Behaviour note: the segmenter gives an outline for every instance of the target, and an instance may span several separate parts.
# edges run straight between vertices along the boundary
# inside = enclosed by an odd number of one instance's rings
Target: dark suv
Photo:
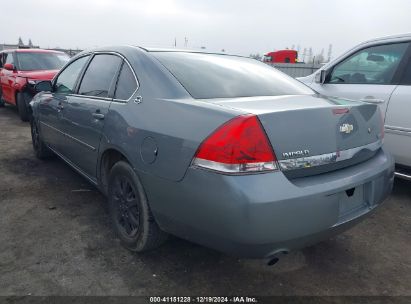
[[[69,56],[64,53],[56,51],[37,49],[19,49],[15,50],[7,50],[0,52],[0,107],[6,103],[17,106],[20,117],[24,121],[28,120],[30,112],[29,102],[30,102],[35,93],[33,88],[36,82],[44,80],[51,80],[61,67],[69,60]]]

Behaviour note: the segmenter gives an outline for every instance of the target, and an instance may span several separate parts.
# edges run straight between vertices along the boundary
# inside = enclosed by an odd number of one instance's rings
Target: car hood
[[[59,70],[39,70],[35,71],[22,71],[18,72],[18,76],[23,77],[30,78],[28,79],[43,80],[50,80],[55,76],[58,71]]]

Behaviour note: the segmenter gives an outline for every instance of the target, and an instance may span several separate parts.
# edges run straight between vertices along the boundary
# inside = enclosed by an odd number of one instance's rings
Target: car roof
[[[236,57],[249,58],[249,57],[241,55],[222,52],[212,52],[203,50],[189,49],[168,48],[156,48],[136,46],[136,47],[141,49],[147,52],[162,52],[189,53],[203,54],[216,55],[232,56]]]
[[[145,47],[133,45],[113,45],[111,46],[107,46],[94,48],[85,50],[73,57],[76,58],[85,54],[99,52],[116,52],[125,54],[126,53],[137,49],[143,52],[149,53],[162,52],[189,53],[206,54],[221,55],[248,58],[247,56],[243,56],[234,54],[223,53],[213,52],[209,52],[202,50],[185,49],[169,48],[157,48]]]
[[[371,39],[363,42],[362,44],[372,43],[377,42],[382,42],[386,40],[393,40],[400,39],[402,40],[407,38],[411,39],[411,33],[403,33],[405,34],[400,34],[385,36]]]
[[[144,50],[148,52],[170,52],[189,53],[193,53],[212,54],[224,55],[237,56],[235,55],[229,54],[222,52],[209,52],[204,50],[188,49],[167,48],[156,48],[146,47],[136,46],[139,48]]]

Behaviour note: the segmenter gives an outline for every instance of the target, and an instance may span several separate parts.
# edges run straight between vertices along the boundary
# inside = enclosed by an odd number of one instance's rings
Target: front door
[[[92,59],[86,70],[79,86],[77,94],[73,96],[64,111],[64,119],[66,123],[66,127],[64,131],[67,135],[67,145],[65,150],[67,158],[84,173],[94,180],[96,176],[96,169],[99,147],[104,125],[104,119],[109,109],[120,66],[122,59],[114,54],[96,54]]]
[[[65,157],[66,136],[64,131],[66,123],[63,118],[63,114],[67,110],[67,106],[72,98],[80,75],[86,64],[90,56],[84,56],[74,61],[58,74],[53,84],[53,92],[48,92],[44,93],[41,104],[39,105],[40,121],[40,128],[43,140],[57,152]]]
[[[384,114],[391,96],[396,87],[399,68],[403,64],[405,52],[409,46],[408,42],[403,43],[388,44],[372,46],[358,51],[337,64],[333,67],[324,84],[313,83],[312,88],[322,94],[330,96],[335,96],[364,101],[370,103],[378,104]]]
[[[410,58],[399,86],[394,90],[387,110],[385,124],[386,131],[385,144],[394,157],[397,164],[399,164],[411,167],[411,58]]]

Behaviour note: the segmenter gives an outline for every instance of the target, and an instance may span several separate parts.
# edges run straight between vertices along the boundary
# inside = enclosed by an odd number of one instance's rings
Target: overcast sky
[[[219,0],[79,0],[21,0],[5,1],[1,0],[1,21],[0,42],[15,43],[20,35],[25,43],[31,38],[33,43],[42,47],[87,48],[98,46],[118,44],[128,44],[146,46],[172,47],[176,38],[178,48],[184,47],[184,40],[187,36],[189,48],[199,48],[204,45],[209,51],[220,51],[224,49],[229,53],[248,55],[252,53],[260,53],[299,45],[301,49],[312,47],[315,53],[319,53],[323,47],[326,55],[329,44],[333,44],[333,57],[365,39],[394,34],[411,32],[411,0],[284,0]]]

